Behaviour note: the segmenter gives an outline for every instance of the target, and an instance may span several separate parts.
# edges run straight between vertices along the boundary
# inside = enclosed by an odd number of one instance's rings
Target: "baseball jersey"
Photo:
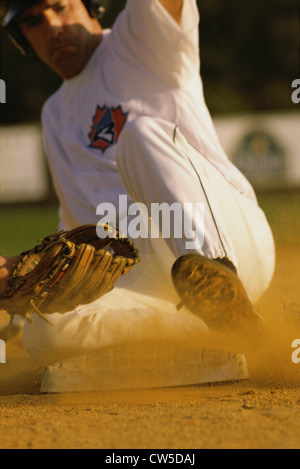
[[[127,0],[126,7],[119,15],[111,30],[104,30],[102,41],[81,73],[70,80],[65,80],[60,88],[45,104],[42,114],[44,144],[55,187],[60,203],[61,228],[68,229],[80,224],[97,222],[96,207],[105,201],[118,207],[119,195],[126,194],[116,165],[116,152],[119,136],[127,123],[140,116],[156,117],[176,124],[187,140],[197,149],[241,192],[255,199],[252,187],[238,169],[229,161],[220,144],[210,115],[205,102],[200,74],[199,41],[199,14],[195,0],[184,0],[181,25],[177,24],[158,0]]]

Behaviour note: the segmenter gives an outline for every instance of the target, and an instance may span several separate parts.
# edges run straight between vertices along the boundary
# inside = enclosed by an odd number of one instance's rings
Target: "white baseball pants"
[[[48,316],[54,327],[49,326],[34,316],[34,324],[26,324],[24,331],[24,344],[31,356],[43,363],[49,363],[75,353],[81,353],[125,341],[153,340],[157,338],[189,340],[191,336],[208,332],[202,321],[187,311],[177,312],[175,305],[180,301],[172,285],[170,272],[174,261],[183,254],[196,251],[210,258],[229,258],[234,264],[251,300],[255,302],[267,289],[273,276],[275,264],[275,252],[272,234],[264,214],[255,201],[237,191],[209,161],[189,144],[174,125],[165,121],[142,117],[128,124],[123,131],[118,143],[117,158],[119,172],[128,195],[136,202],[142,203],[148,210],[144,217],[149,217],[153,204],[167,203],[170,207],[173,203],[201,205],[204,216],[204,225],[197,223],[197,211],[187,210],[185,222],[202,230],[198,237],[202,241],[196,249],[187,249],[190,239],[183,230],[181,237],[154,238],[150,236],[134,240],[141,255],[141,262],[126,276],[121,279],[114,290],[93,304],[81,307],[64,315],[57,313]]]

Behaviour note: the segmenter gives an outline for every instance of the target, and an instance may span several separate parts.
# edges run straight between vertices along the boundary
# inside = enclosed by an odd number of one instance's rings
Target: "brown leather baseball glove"
[[[5,292],[0,298],[0,310],[4,310],[12,316],[17,315],[25,317],[32,322],[31,315],[36,313],[49,322],[43,315],[57,312],[64,313],[72,310],[77,306],[91,303],[112,290],[120,276],[127,273],[133,266],[139,262],[139,254],[131,240],[120,234],[118,230],[108,225],[85,225],[68,232],[64,231],[45,238],[34,248],[21,254],[21,259],[11,275]],[[97,237],[100,229],[102,238]]]

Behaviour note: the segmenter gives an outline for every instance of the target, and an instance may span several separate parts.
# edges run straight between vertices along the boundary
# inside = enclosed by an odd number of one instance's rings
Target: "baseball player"
[[[12,1],[4,21],[4,28],[24,55],[35,54],[64,80],[62,86],[45,104],[42,114],[44,145],[60,205],[60,229],[69,230],[79,225],[106,221],[117,225],[130,234],[140,253],[140,263],[125,277],[119,280],[114,290],[92,304],[79,307],[62,315],[55,311],[51,315],[52,329],[38,317],[24,329],[24,343],[33,357],[45,356],[49,360],[53,350],[57,356],[65,356],[70,350],[83,351],[97,348],[129,338],[136,340],[153,338],[158,329],[166,337],[188,337],[190,332],[204,328],[224,330],[259,328],[260,320],[252,306],[267,289],[273,276],[275,260],[273,237],[264,214],[258,205],[253,189],[247,180],[229,160],[220,144],[205,102],[200,72],[198,27],[199,17],[196,0],[129,0],[110,30],[102,30],[100,14],[104,11],[100,0],[23,0]],[[168,225],[162,207],[168,207],[170,216],[169,230],[163,230]],[[181,217],[174,219],[179,206],[182,210]],[[161,209],[159,217],[153,216],[157,208]]]

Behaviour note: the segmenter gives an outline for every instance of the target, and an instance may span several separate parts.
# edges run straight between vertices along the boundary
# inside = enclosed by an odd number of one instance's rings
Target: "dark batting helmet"
[[[21,51],[22,55],[29,55],[32,53],[32,49],[30,45],[20,30],[17,20],[20,14],[33,5],[39,2],[41,0],[17,0],[15,1],[11,1],[3,20],[2,24],[15,46]],[[105,11],[104,2],[103,0],[81,0],[87,9],[91,16],[97,16],[99,20],[103,15]]]

